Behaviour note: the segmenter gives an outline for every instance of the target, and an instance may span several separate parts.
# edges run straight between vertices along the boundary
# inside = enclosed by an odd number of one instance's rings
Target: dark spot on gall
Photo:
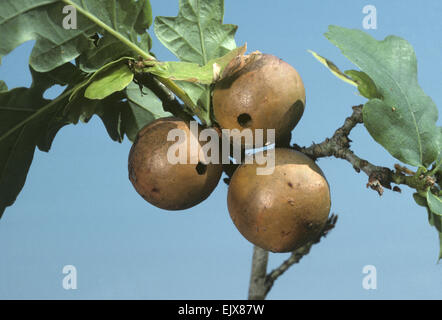
[[[198,163],[195,169],[196,169],[197,173],[200,175],[202,175],[206,173],[207,169],[207,165],[202,163],[203,162],[198,162]]]
[[[237,118],[237,120],[238,122],[241,127],[250,127],[251,125],[252,120],[251,116],[247,113],[241,113]]]

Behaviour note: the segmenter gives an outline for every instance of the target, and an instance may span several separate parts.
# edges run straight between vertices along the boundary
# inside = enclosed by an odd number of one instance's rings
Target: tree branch
[[[331,138],[327,138],[322,142],[318,144],[313,143],[310,147],[301,147],[295,144],[293,148],[307,155],[315,160],[322,157],[328,157],[333,156],[337,158],[343,159],[348,161],[358,173],[362,171],[367,174],[368,178],[367,186],[375,190],[382,196],[384,188],[392,189],[391,183],[400,184],[404,184],[416,189],[422,190],[429,186],[433,187],[435,183],[433,177],[423,176],[410,176],[408,171],[396,166],[396,172],[388,168],[374,165],[367,161],[357,156],[350,148],[351,141],[349,135],[352,129],[359,123],[363,123],[362,112],[362,105],[353,107],[353,112],[351,116],[345,119],[344,125],[337,129]],[[395,186],[392,191],[400,191],[399,187]]]
[[[327,221],[322,231],[316,238],[292,252],[291,256],[278,267],[268,274],[266,272],[269,252],[254,245],[254,251],[252,261],[252,268],[250,282],[248,300],[263,300],[271,289],[275,281],[286,271],[293,265],[299,262],[303,257],[309,253],[312,246],[320,242],[321,238],[326,236],[335,226],[337,221],[337,215],[332,214]]]
[[[376,166],[357,156],[350,148],[350,142],[349,135],[352,129],[359,123],[363,123],[362,114],[362,105],[353,107],[353,112],[351,116],[345,119],[344,125],[337,129],[331,138],[327,138],[322,142],[318,144],[313,143],[310,147],[300,147],[294,144],[293,148],[307,155],[315,160],[322,157],[328,157],[332,156],[346,160],[351,163],[353,167],[358,173],[362,171],[369,176],[369,182],[367,186],[375,190],[381,195],[383,192],[383,186],[391,190],[392,175],[392,171],[388,168]]]
[[[249,287],[248,300],[263,300],[268,292],[266,284],[266,277],[268,260],[269,252],[257,246],[254,246],[253,256],[252,261],[252,267]]]
[[[291,256],[286,260],[277,268],[270,272],[266,277],[265,282],[266,290],[266,294],[270,291],[275,281],[286,271],[293,265],[299,262],[303,257],[309,253],[313,245],[318,243],[321,241],[322,237],[326,237],[328,234],[336,225],[338,216],[333,213],[328,219],[323,229],[319,235],[312,241],[308,242],[308,243],[292,252]]]

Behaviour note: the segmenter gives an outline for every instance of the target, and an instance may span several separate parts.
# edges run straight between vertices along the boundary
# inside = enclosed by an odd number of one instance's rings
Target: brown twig
[[[313,245],[319,243],[322,237],[326,237],[329,232],[334,228],[337,222],[337,215],[332,214],[328,219],[322,231],[316,238],[295,250],[291,253],[290,257],[279,266],[268,274],[266,272],[269,252],[254,245],[254,251],[252,261],[252,269],[250,281],[248,300],[263,300],[266,296],[273,286],[275,281],[292,266],[300,261],[303,257],[309,253]]]
[[[327,138],[322,142],[318,144],[313,143],[310,147],[301,147],[295,144],[293,148],[303,153],[316,160],[318,158],[334,156],[334,157],[346,160],[351,163],[353,167],[358,173],[362,171],[369,176],[367,186],[375,190],[381,195],[382,195],[384,187],[390,189],[393,181],[393,172],[388,168],[374,165],[367,161],[357,156],[350,148],[350,142],[349,135],[352,129],[358,124],[363,122],[362,115],[362,105],[353,107],[353,112],[351,116],[345,119],[344,125],[337,129],[331,138]]]
[[[346,160],[351,163],[353,167],[358,173],[362,171],[367,174],[368,178],[367,187],[377,191],[379,195],[383,194],[385,187],[394,191],[401,192],[400,188],[396,186],[392,188],[391,184],[403,184],[417,190],[424,190],[429,187],[435,189],[437,193],[440,188],[436,187],[437,180],[437,176],[432,176],[425,173],[416,173],[400,165],[395,165],[395,171],[388,168],[374,165],[367,161],[357,156],[350,148],[350,142],[349,135],[352,129],[359,123],[363,123],[362,112],[362,105],[353,107],[353,112],[351,116],[345,119],[344,125],[337,129],[331,138],[327,138],[322,142],[318,144],[313,143],[310,147],[301,147],[295,144],[293,148],[307,155],[315,160],[322,157],[328,157],[332,156]]]
[[[333,213],[328,219],[321,233],[312,241],[299,248],[292,252],[291,256],[286,260],[278,267],[269,273],[266,277],[265,283],[266,289],[266,294],[270,291],[275,281],[294,264],[299,263],[302,258],[309,253],[313,245],[318,243],[321,241],[322,237],[326,237],[329,233],[336,225],[338,216]]]
[[[252,261],[252,267],[249,285],[248,300],[263,300],[270,289],[268,289],[266,282],[267,274],[266,276],[269,252],[268,251],[257,246],[254,246]]]

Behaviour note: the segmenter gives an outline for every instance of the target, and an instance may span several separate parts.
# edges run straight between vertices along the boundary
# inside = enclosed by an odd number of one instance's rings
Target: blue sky
[[[25,186],[14,206],[8,208],[0,222],[0,298],[50,299],[242,299],[247,296],[252,247],[236,230],[228,215],[226,203],[227,187],[222,181],[209,199],[194,208],[181,212],[162,211],[146,203],[134,190],[128,179],[127,160],[130,144],[126,139],[121,145],[111,141],[99,119],[93,118],[90,123],[65,127],[57,136],[49,154],[37,151]],[[349,163],[335,159],[321,159],[318,163],[329,181],[332,198],[332,211],[340,216],[337,227],[300,262],[278,279],[269,295],[268,299],[341,299],[442,298],[442,263],[437,264],[438,240],[436,231],[428,224],[425,210],[417,206],[411,198],[411,191],[404,186],[401,194],[388,191],[381,197],[365,187],[367,177],[354,171]],[[293,133],[293,141],[301,145],[318,142],[331,135],[351,112],[351,106],[365,102],[355,92],[354,88],[335,78],[306,51],[311,49],[330,59],[344,70],[354,68],[323,35],[329,24],[362,29],[363,7],[369,3],[377,7],[378,29],[367,31],[378,40],[392,33],[405,38],[414,46],[418,59],[419,81],[425,92],[440,106],[442,102],[441,78],[442,70],[442,24],[440,20],[442,1],[357,1],[353,0],[241,1],[225,0],[225,23],[239,24],[236,40],[238,45],[247,42],[249,51],[259,51],[276,55],[296,67],[306,86],[307,103],[305,114]],[[5,80],[9,87],[28,86],[31,80],[26,63],[33,43],[26,43],[4,58],[0,67],[0,79]],[[353,148],[358,155],[380,165],[392,167],[396,161],[370,137],[363,127],[359,126],[352,132]],[[178,10],[178,1],[151,0],[154,15],[175,16]],[[367,291],[362,288],[362,267],[373,264],[377,269],[378,289]],[[65,290],[62,286],[64,265],[74,265],[78,272],[78,290]],[[153,50],[160,60],[176,60],[155,38]],[[288,258],[289,254],[270,254],[269,270]]]

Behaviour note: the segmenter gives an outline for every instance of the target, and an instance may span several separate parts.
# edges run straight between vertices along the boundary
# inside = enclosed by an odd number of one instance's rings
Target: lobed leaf
[[[124,130],[130,140],[134,141],[138,131],[151,122],[159,118],[172,116],[171,113],[164,111],[162,103],[151,90],[144,88],[142,92],[136,84],[132,83],[126,88],[126,95],[129,107],[123,115]]]
[[[150,40],[146,34],[146,29],[150,26],[152,19],[150,4],[148,0],[137,1],[133,0],[120,1],[110,0],[1,0],[0,5],[0,33],[3,39],[0,43],[0,58],[9,53],[24,42],[31,40],[36,40],[30,58],[30,64],[36,71],[45,72],[53,69],[79,57],[79,65],[85,71],[89,72],[97,70],[103,65],[125,55],[141,54],[149,56]],[[74,6],[78,12],[76,29],[64,29],[63,20],[67,16],[63,12],[63,8],[68,5]],[[93,37],[101,34],[101,39],[94,44]]]
[[[224,6],[224,0],[179,0],[179,11],[177,17],[164,17],[160,16],[155,18],[154,27],[155,34],[160,41],[183,62],[195,63],[201,66],[208,64],[211,60],[222,56],[236,48],[234,37],[238,26],[227,24],[223,24]],[[187,93],[191,99],[197,106],[199,115],[206,124],[210,124],[210,89],[209,85],[193,84],[186,82],[177,82]]]
[[[87,122],[95,114],[101,118],[111,138],[121,142],[125,134],[133,141],[139,129],[154,119],[171,115],[162,110],[161,102],[152,92],[142,95],[139,87],[132,82],[125,90],[116,92],[101,100],[91,100],[84,97],[86,87],[82,87],[77,95],[70,102],[69,99],[75,86],[85,78],[86,74],[70,63],[68,63],[49,72],[41,73],[31,69],[33,80],[31,88],[18,88],[0,93],[0,218],[6,208],[14,203],[25,182],[28,171],[31,164],[36,147],[43,151],[48,151],[58,130],[67,124],[76,123],[80,120]],[[46,90],[55,84],[67,86],[62,95],[53,100],[44,99],[43,95]]]
[[[2,0],[0,3],[0,33],[2,36],[2,41],[0,41],[0,57],[4,56],[20,45],[30,40],[36,40],[30,58],[30,63],[33,68],[38,71],[49,71],[74,59],[94,44],[88,39],[97,29],[95,25],[83,17],[78,15],[78,29],[70,29],[68,30],[63,28],[63,8],[66,4],[57,0]]]
[[[93,115],[98,115],[102,120],[111,138],[120,142],[126,134],[132,141],[140,128],[156,118],[171,115],[162,110],[161,102],[150,92],[141,96],[140,89],[132,81],[133,75],[125,64],[126,56],[140,55],[146,58],[153,58],[149,53],[151,40],[146,30],[152,23],[152,15],[149,0],[130,0],[124,1],[104,0],[3,0],[0,3],[0,59],[21,44],[29,40],[36,40],[30,58],[31,72],[34,79],[30,88],[19,88],[8,91],[5,83],[0,80],[0,217],[7,206],[14,202],[24,184],[36,147],[43,151],[48,151],[58,130],[67,124],[76,123],[80,120],[87,122]],[[78,11],[77,29],[65,30],[62,25],[64,7],[68,4],[74,6]],[[44,92],[55,84],[66,86],[64,92],[54,100],[43,99]],[[85,93],[89,97],[103,100],[94,100],[84,97]],[[76,65],[69,63],[76,58]],[[96,72],[91,76],[84,72]]]
[[[89,99],[84,96],[85,87],[71,100],[65,108],[65,113],[67,118],[70,122],[75,124],[81,121],[86,123],[95,115],[99,116],[103,122],[112,140],[120,142],[124,139],[124,135],[127,135],[130,140],[133,141],[138,131],[143,127],[155,119],[170,116],[171,114],[163,110],[161,101],[147,88],[143,88],[143,93],[139,87],[132,82],[122,91],[116,92],[100,100],[93,100]]]
[[[106,64],[111,62],[123,56],[135,56],[140,55],[140,51],[149,53],[152,45],[152,41],[147,29],[152,25],[152,11],[150,1],[146,0],[138,1],[128,0],[130,1],[89,0],[84,7],[81,1],[75,1],[79,7],[85,8],[100,21],[104,23],[113,31],[130,42],[129,46],[106,29],[100,29],[96,35],[95,46],[83,52],[78,61],[80,67],[83,71],[90,72],[96,71]]]
[[[223,0],[179,0],[179,12],[177,17],[156,17],[154,27],[155,34],[162,43],[182,61],[196,63],[200,65],[205,65],[212,59],[222,56],[232,50],[236,47],[234,36],[238,26],[227,24],[223,24],[224,6]]]
[[[403,162],[415,166],[427,166],[436,160],[440,149],[438,142],[438,130],[436,126],[438,111],[433,101],[423,91],[420,87],[417,80],[417,63],[414,51],[411,45],[405,40],[395,36],[389,36],[382,41],[378,41],[363,31],[331,26],[325,36],[341,50],[343,54],[371,78],[374,82],[383,99],[372,99],[366,103],[363,109],[364,124],[371,136],[387,150],[393,156]]]
[[[67,123],[61,116],[63,106],[67,103],[69,90],[72,86],[70,82],[82,77],[82,73],[72,65],[68,63],[48,73],[41,74],[31,69],[33,80],[31,88],[18,88],[8,91],[0,92],[0,216],[2,215],[6,207],[14,203],[25,182],[28,171],[32,161],[36,146],[45,151],[49,150],[56,132]],[[43,98],[44,91],[56,84],[68,86],[64,94],[52,101]]]

